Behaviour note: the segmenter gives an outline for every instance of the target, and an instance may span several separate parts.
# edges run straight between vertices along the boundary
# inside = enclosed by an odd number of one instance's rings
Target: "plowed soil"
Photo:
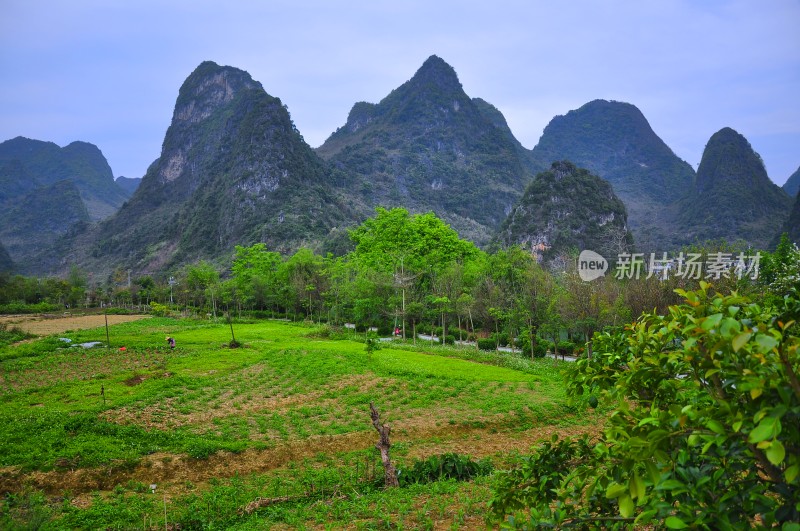
[[[0,322],[6,326],[19,328],[31,334],[42,336],[61,333],[71,330],[90,329],[105,326],[107,317],[110,326],[111,325],[133,321],[149,317],[145,315],[106,315],[100,314],[72,316],[74,315],[40,314],[42,315],[14,315],[0,316]]]

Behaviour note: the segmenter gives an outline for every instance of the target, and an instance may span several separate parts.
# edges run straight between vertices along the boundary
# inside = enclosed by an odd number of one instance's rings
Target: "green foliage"
[[[150,313],[155,316],[160,317],[165,317],[169,315],[170,311],[168,306],[152,301],[149,306],[150,306]]]
[[[568,394],[575,399],[600,396],[600,404],[617,405],[601,442],[588,449],[585,442],[566,441],[554,448],[546,447],[512,471],[500,474],[492,503],[493,521],[507,520],[510,525],[598,526],[664,525],[668,527],[735,528],[778,525],[800,520],[800,360],[800,343],[795,322],[800,315],[800,302],[796,291],[775,306],[763,307],[738,295],[714,295],[705,282],[698,291],[680,292],[686,303],[671,307],[667,316],[646,315],[620,333],[596,333],[594,357],[580,359],[568,369]],[[554,458],[556,475],[541,473],[538,464]],[[529,506],[529,519],[518,513]]]
[[[429,483],[446,479],[452,479],[460,481],[470,480],[477,476],[489,474],[493,470],[493,466],[489,460],[474,461],[468,456],[455,453],[446,453],[439,455],[435,455],[423,460],[416,460],[409,468],[398,468],[398,480],[401,486]]]
[[[401,263],[408,271],[423,271],[433,268],[440,270],[459,260],[466,260],[479,254],[477,248],[470,242],[459,239],[458,234],[432,213],[410,215],[408,211],[402,208],[387,210],[378,206],[375,217],[367,220],[351,232],[351,237],[356,244],[352,259],[362,264],[381,272],[391,273],[400,267]]]
[[[758,282],[775,295],[781,297],[793,289],[800,289],[800,247],[791,241],[787,233],[783,233],[776,249],[771,253],[767,252],[763,254],[760,265]]]
[[[490,337],[491,338],[479,338],[477,341],[477,345],[480,350],[491,351],[495,351],[497,348],[497,344],[495,339]]]

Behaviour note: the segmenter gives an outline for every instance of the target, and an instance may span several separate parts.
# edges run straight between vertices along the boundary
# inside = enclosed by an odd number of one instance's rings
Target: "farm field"
[[[483,529],[492,476],[481,474],[470,481],[442,479],[382,490],[383,469],[375,446],[378,436],[369,418],[369,403],[374,403],[391,429],[392,456],[403,477],[416,462],[451,452],[500,469],[544,439],[600,431],[602,412],[567,407],[558,360],[534,360],[426,344],[387,343],[371,354],[346,331],[279,321],[234,322],[233,329],[241,348],[230,348],[231,328],[224,322],[147,318],[111,325],[110,348],[86,349],[69,345],[58,337],[70,338],[73,344],[107,340],[105,328],[80,329],[74,323],[39,339],[0,347],[0,528],[276,529],[313,528],[376,529],[380,528]],[[175,337],[177,348],[169,349],[165,337]]]

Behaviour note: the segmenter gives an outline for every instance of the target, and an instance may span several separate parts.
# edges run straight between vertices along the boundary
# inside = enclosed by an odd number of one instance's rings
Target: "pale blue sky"
[[[503,112],[519,141],[532,149],[550,119],[598,98],[630,102],[642,111],[657,134],[682,158],[696,167],[709,136],[727,125],[744,135],[764,158],[770,177],[781,185],[800,164],[800,0],[672,1],[617,0],[447,1],[230,1],[0,0],[0,142],[20,135],[65,145],[77,139],[94,143],[103,151],[116,176],[140,177],[158,156],[180,85],[201,61],[208,60],[246,70],[272,95],[283,99],[303,137],[315,148],[343,122],[355,101],[376,102],[409,78],[429,55],[437,54],[454,67],[468,95],[488,100]]]

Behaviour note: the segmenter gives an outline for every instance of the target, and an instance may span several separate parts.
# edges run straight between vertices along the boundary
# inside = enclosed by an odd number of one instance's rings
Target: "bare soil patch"
[[[10,327],[17,327],[28,333],[43,336],[65,332],[69,330],[91,329],[105,326],[107,316],[109,325],[129,322],[150,317],[146,315],[106,315],[100,314],[75,316],[71,315],[39,314],[41,315],[20,315],[0,316],[0,322]]]

